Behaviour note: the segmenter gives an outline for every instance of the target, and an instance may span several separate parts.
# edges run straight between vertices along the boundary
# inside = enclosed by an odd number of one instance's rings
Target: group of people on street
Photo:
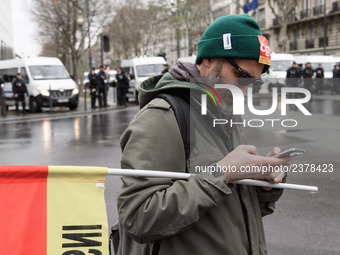
[[[324,88],[324,80],[325,76],[324,74],[324,70],[321,63],[319,63],[317,68],[314,70],[310,62],[307,62],[304,69],[302,70],[298,67],[296,62],[294,61],[291,67],[287,71],[286,77],[287,78],[287,85],[290,87],[299,87],[301,82],[301,76],[303,79],[303,87],[314,93],[322,95]],[[332,90],[331,94],[339,94],[339,86],[338,82],[336,78],[340,78],[339,66],[335,64],[333,71],[333,75]],[[316,80],[313,80],[313,76],[315,76]]]
[[[98,98],[99,103],[99,107],[107,107],[107,86],[105,82],[106,78],[106,74],[104,70],[104,66],[102,65],[100,67],[100,71],[97,73],[95,72],[95,68],[93,67],[90,72],[88,76],[89,82],[89,86],[91,98],[91,108],[93,109],[97,108],[96,103],[96,99]]]
[[[107,77],[104,70],[104,66],[100,66],[100,70],[97,74],[95,71],[95,68],[92,68],[88,76],[89,82],[89,86],[91,98],[91,108],[93,109],[97,108],[96,103],[97,97],[99,102],[99,107],[107,107],[107,91],[108,89],[105,81]],[[116,69],[117,73],[116,76],[117,102],[118,106],[126,106],[126,96],[129,86],[129,80],[122,68],[118,67]]]

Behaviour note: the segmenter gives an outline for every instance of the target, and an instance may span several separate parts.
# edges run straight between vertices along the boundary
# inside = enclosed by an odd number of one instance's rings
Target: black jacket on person
[[[288,86],[293,87],[297,87],[299,86],[299,82],[301,77],[301,72],[300,68],[296,67],[290,67],[287,71],[286,78],[287,78],[286,82]]]
[[[98,79],[97,78],[98,82],[99,89],[104,89],[105,87],[106,73],[104,71],[100,71],[97,75]]]
[[[315,71],[316,75],[316,78],[324,78],[324,69],[322,68],[317,68]]]
[[[126,74],[124,74],[126,73],[122,71],[121,73],[117,73],[116,76],[117,83],[117,87],[121,86],[125,86],[127,89],[129,86],[129,81]]]
[[[297,67],[293,68],[295,67],[289,67],[291,68],[287,69],[287,73],[286,78],[301,78],[301,70]]]
[[[97,80],[98,78],[96,74],[95,73],[93,74],[90,72],[88,76],[90,86],[89,84],[89,88],[92,90],[93,89],[97,89]]]
[[[303,73],[302,74],[304,78],[312,78],[313,74],[314,74],[314,70],[312,68],[308,67],[306,67],[303,71]]]
[[[18,95],[17,99],[19,100],[23,100],[25,92],[28,95],[26,84],[24,80],[22,79],[15,78],[12,83],[12,88],[14,96],[16,94]]]

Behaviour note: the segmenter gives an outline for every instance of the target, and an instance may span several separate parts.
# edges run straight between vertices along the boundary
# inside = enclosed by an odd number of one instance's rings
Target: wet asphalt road
[[[269,254],[281,255],[286,254],[340,254],[340,202],[339,198],[340,188],[340,180],[339,176],[340,166],[339,140],[340,134],[340,97],[320,96],[313,99],[308,108],[314,116],[308,118],[293,110],[289,112],[286,118],[294,118],[300,123],[296,128],[287,128],[277,125],[273,128],[267,125],[260,128],[245,127],[248,142],[257,146],[259,154],[264,154],[274,146],[279,146],[285,149],[292,147],[306,148],[307,153],[292,161],[297,164],[331,164],[335,167],[333,173],[290,173],[288,182],[319,186],[319,193],[314,193],[295,191],[285,191],[283,196],[277,204],[276,213],[264,218]],[[103,166],[118,168],[121,154],[118,139],[138,109],[135,105],[122,109],[113,108],[84,112],[80,106],[76,112],[60,111],[54,113],[28,114],[24,117],[15,117],[11,112],[6,119],[0,118],[0,142],[1,164],[56,165]],[[120,186],[120,181],[118,177],[108,176],[106,186],[106,199],[110,226],[117,220],[115,195]],[[254,101],[258,107],[266,108],[270,104],[268,98],[260,98]],[[247,114],[244,119],[249,120],[256,117]]]

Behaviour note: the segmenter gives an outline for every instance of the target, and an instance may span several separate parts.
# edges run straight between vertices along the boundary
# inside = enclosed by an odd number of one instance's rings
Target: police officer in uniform
[[[98,79],[98,93],[99,107],[107,107],[107,90],[105,81],[106,79],[106,74],[104,70],[104,66],[102,64],[100,67],[100,71],[97,75]]]
[[[311,63],[309,62],[307,62],[306,65],[305,69],[304,69],[302,74],[304,79],[304,87],[312,92],[314,92],[313,84],[312,83],[312,79],[314,72],[314,71],[311,66]]]
[[[25,101],[25,94],[29,95],[28,94],[26,84],[22,77],[21,73],[17,73],[17,75],[15,79],[13,80],[12,84],[13,96],[15,101],[16,113],[18,116],[19,114],[19,102],[21,102],[23,110],[23,113],[26,114],[25,106],[26,108]]]
[[[286,82],[287,86],[292,87],[299,87],[300,80],[301,76],[301,71],[299,67],[297,65],[295,61],[294,61],[291,67],[288,69],[287,70],[286,79],[287,77]],[[293,93],[292,97],[295,98],[297,98],[297,93]]]
[[[117,87],[117,97],[118,105],[121,106],[127,106],[126,103],[126,95],[128,91],[129,87],[129,80],[123,69],[119,67],[116,68],[117,74],[116,73]]]
[[[95,68],[92,68],[88,76],[89,81],[89,85],[91,98],[91,108],[94,109],[96,108],[96,100],[98,87],[97,80],[98,79],[96,74],[95,72]]]
[[[324,68],[323,70],[322,65],[321,63],[319,64],[317,69],[315,69],[316,77],[316,92],[320,94],[323,94],[323,90],[324,76]]]

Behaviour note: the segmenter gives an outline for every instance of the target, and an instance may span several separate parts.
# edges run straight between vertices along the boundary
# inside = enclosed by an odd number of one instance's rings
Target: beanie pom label
[[[229,50],[232,49],[231,38],[231,34],[229,33],[225,34],[223,34],[223,42],[224,48],[225,50]]]
[[[270,49],[268,40],[263,36],[258,35],[258,37],[260,44],[260,50],[259,63],[260,63],[271,66],[271,49]]]

